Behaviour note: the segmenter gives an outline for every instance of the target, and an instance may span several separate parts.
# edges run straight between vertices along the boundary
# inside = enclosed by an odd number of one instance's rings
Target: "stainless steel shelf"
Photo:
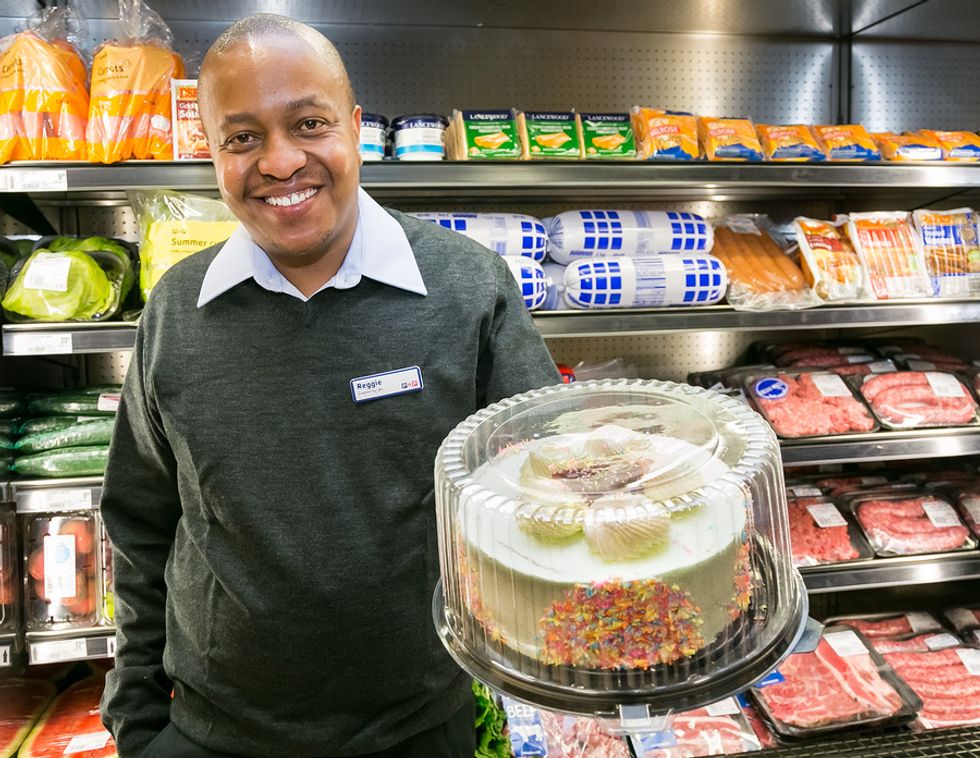
[[[870,434],[856,434],[822,438],[818,441],[781,441],[781,452],[784,466],[845,463],[857,461],[879,461],[947,457],[980,454],[980,428],[976,427],[881,432]]]
[[[90,510],[98,508],[102,492],[102,477],[85,477],[20,480],[11,480],[8,485],[9,497],[15,502],[18,513],[69,510]]]
[[[25,636],[30,664],[39,664],[87,660],[114,657],[116,647],[116,636],[114,628],[105,626],[66,630],[55,632],[28,632]]]
[[[808,592],[813,594],[860,589],[868,589],[975,579],[980,579],[980,552],[974,551],[904,557],[882,558],[843,564],[800,568]]]
[[[132,348],[134,344],[136,323],[130,322],[69,323],[46,324],[4,324],[2,330],[2,340],[3,356],[28,356],[115,352]]]

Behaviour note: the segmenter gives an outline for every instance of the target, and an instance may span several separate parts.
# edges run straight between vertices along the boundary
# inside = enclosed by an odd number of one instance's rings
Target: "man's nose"
[[[305,152],[292,140],[290,135],[271,133],[266,136],[257,168],[264,175],[280,180],[286,180],[305,166],[307,160]]]

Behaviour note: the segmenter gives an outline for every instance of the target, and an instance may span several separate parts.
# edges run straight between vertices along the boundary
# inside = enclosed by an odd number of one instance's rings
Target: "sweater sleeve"
[[[165,571],[181,513],[176,474],[177,466],[147,382],[145,345],[148,320],[144,320],[139,328],[116,419],[101,502],[102,517],[112,543],[114,567],[115,614],[117,644],[115,668],[109,672],[102,702],[102,719],[115,738],[121,758],[136,757],[169,722],[172,683],[164,672],[163,656],[166,639],[166,597]]]
[[[491,323],[480,356],[478,370],[478,402],[483,407],[504,398],[529,390],[561,383],[561,377],[542,337],[535,326],[524,304],[519,287],[505,262],[498,256],[494,257],[495,300]]]

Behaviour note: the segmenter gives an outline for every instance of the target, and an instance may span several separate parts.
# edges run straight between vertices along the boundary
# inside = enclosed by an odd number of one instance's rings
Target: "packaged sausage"
[[[544,223],[539,219],[528,215],[512,213],[478,213],[433,211],[431,212],[412,212],[408,214],[422,220],[426,220],[466,236],[500,255],[523,256],[539,262],[545,258],[548,238]]]
[[[812,127],[818,143],[831,161],[856,162],[880,160],[881,154],[871,136],[862,125],[816,125]]]
[[[698,117],[698,131],[705,157],[711,161],[729,160],[734,161],[764,161],[763,150],[751,121],[747,119]]]
[[[948,632],[931,632],[929,633],[917,633],[877,639],[871,642],[875,650],[880,654],[903,652],[926,652],[962,646],[962,640]]]
[[[566,265],[583,258],[632,256],[665,253],[709,253],[713,248],[713,231],[711,225],[697,214],[676,211],[614,210],[579,210],[563,212],[544,220],[548,238],[548,255],[555,262]]]
[[[638,141],[639,158],[646,160],[694,161],[701,158],[698,135],[697,119],[693,114],[638,107],[634,106],[631,111],[634,132]]]
[[[962,517],[976,537],[980,537],[980,489],[976,485],[960,491],[956,497],[957,506]]]
[[[643,308],[690,305],[710,305],[719,302],[724,296],[728,281],[725,267],[716,257],[706,255],[664,254],[579,261],[569,264],[564,273],[564,296],[570,306],[580,308]]]
[[[892,494],[870,494],[852,499],[849,503],[849,507],[876,554],[883,557],[948,552],[973,549],[977,544],[950,502],[933,494],[896,493]]]
[[[526,307],[530,311],[537,310],[543,306],[547,297],[548,281],[541,264],[527,257],[506,255],[502,258],[507,264],[519,288]]]
[[[847,301],[859,299],[863,292],[864,276],[859,257],[841,227],[828,222],[798,216],[794,222],[801,258],[801,266],[806,281],[811,285],[818,296],[827,301]]]
[[[946,211],[916,210],[912,213],[915,229],[922,246],[934,296],[959,298],[980,295],[980,244],[976,212],[968,208]]]
[[[855,378],[860,393],[882,425],[891,429],[907,429],[914,428],[969,425],[977,422],[977,405],[969,391],[960,379],[951,373],[931,371],[900,371],[895,372]]]
[[[506,110],[464,111],[454,110],[445,134],[447,158],[451,160],[516,160],[522,158],[522,147],[524,138],[518,119],[518,113],[513,109]]]
[[[534,112],[529,111],[517,113],[518,130],[522,143],[523,159],[542,159],[546,158],[569,159],[580,159],[584,157],[581,129],[577,114],[573,112]]]
[[[859,529],[842,514],[831,498],[819,497],[788,498],[787,503],[789,519],[793,564],[797,567],[823,565],[872,558],[875,554],[861,534]]]
[[[936,140],[942,148],[944,159],[948,161],[980,161],[980,137],[976,133],[963,131],[920,130],[922,133]]]
[[[980,650],[967,647],[959,647],[926,652],[900,652],[884,654],[884,658],[921,699],[922,703],[913,727],[919,729],[931,729],[980,723]]]
[[[801,124],[793,125],[774,125],[756,124],[756,129],[766,160],[777,162],[817,162],[826,160],[826,155],[818,144],[809,127]]]
[[[819,305],[821,301],[807,285],[800,269],[752,217],[730,216],[715,229],[715,243],[711,253],[723,262],[728,271],[730,284],[727,299],[735,309],[760,310],[798,309]]]
[[[864,268],[867,291],[878,300],[929,297],[932,293],[921,246],[905,212],[850,213],[847,225],[848,235],[858,254]]]
[[[626,113],[583,113],[578,116],[585,159],[635,159],[638,154],[630,114]]]
[[[892,161],[927,161],[942,160],[943,152],[939,143],[930,136],[921,132],[906,134],[897,134],[889,132],[881,132],[872,134],[880,149],[884,159]]]
[[[744,388],[753,405],[769,422],[778,436],[788,439],[870,432],[877,428],[875,419],[861,401],[857,399],[841,377],[831,372],[780,372],[769,374],[750,374],[745,379]]]

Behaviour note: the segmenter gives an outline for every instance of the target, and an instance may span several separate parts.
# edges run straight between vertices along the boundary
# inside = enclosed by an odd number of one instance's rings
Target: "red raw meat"
[[[765,749],[772,748],[777,746],[777,741],[767,724],[763,721],[754,708],[750,706],[742,706],[742,712],[752,728],[762,748]]]
[[[540,716],[546,737],[549,758],[553,755],[557,758],[629,758],[629,751],[624,741],[610,736],[603,732],[595,719],[542,710]]]
[[[970,675],[954,647],[933,652],[887,654],[883,656],[896,671],[923,700],[923,706],[919,714],[919,723],[926,728],[968,724],[980,722],[980,677]]]
[[[56,693],[56,688],[52,683],[37,679],[18,679],[12,678],[0,681],[0,755],[9,756],[14,754],[28,735],[35,721]]]
[[[827,369],[840,376],[863,375],[869,375],[873,373],[869,363],[860,363],[841,366],[832,366]]]
[[[842,487],[855,485],[860,486],[882,485],[887,483],[887,479],[882,476],[868,476],[852,475],[854,476],[833,477],[820,479],[815,482],[815,486],[825,490],[831,490]]]
[[[877,375],[866,380],[861,388],[861,393],[880,417],[893,425],[904,426],[963,424],[975,419],[977,407],[965,388],[961,397],[947,397],[937,396],[924,373],[916,370]]]
[[[775,721],[798,728],[809,729],[826,725],[845,724],[887,717],[896,713],[903,707],[902,699],[890,684],[882,679],[870,655],[858,655],[841,658],[825,640],[821,640],[815,652],[791,655],[780,669],[785,681],[756,690],[757,694]]]
[[[969,541],[969,531],[965,526],[935,527],[925,515],[923,504],[927,502],[946,502],[929,497],[903,500],[869,500],[861,502],[856,508],[856,516],[877,551],[899,554],[909,554],[950,551],[961,548]]]
[[[917,385],[928,386],[928,381],[922,372],[904,371],[906,372],[893,372],[880,374],[866,380],[861,387],[861,391],[864,397],[870,402],[874,401],[878,394],[885,389],[900,386],[913,386]]]
[[[105,734],[104,746],[74,753],[72,758],[114,758],[117,754],[113,739],[105,730],[100,717],[99,705],[104,685],[103,677],[90,677],[71,686],[54,700],[31,732],[21,749],[20,754],[23,758],[61,758],[73,737],[86,734]]]
[[[746,746],[740,725],[735,719],[726,716],[716,717],[708,716],[704,710],[679,713],[674,719],[673,728],[676,745],[642,750],[638,754],[640,758],[698,758],[702,756],[729,755],[742,753],[754,746],[751,741]]]
[[[823,528],[819,527],[807,509],[803,499],[788,504],[793,559],[794,565],[809,565],[838,562],[857,559],[861,556],[852,544],[847,525]]]
[[[785,437],[799,437],[871,431],[874,427],[874,420],[863,405],[853,397],[826,397],[820,393],[811,375],[803,373],[795,378],[788,374],[781,374],[777,377],[787,385],[788,391],[784,398],[776,399],[754,397],[760,409],[778,434]]]
[[[879,654],[905,652],[928,652],[932,649],[926,644],[926,640],[934,635],[934,632],[928,632],[905,639],[874,639],[873,646]]]
[[[847,626],[860,631],[865,637],[872,639],[902,635],[913,631],[909,619],[904,615],[873,620],[851,619],[837,619],[834,623]]]

